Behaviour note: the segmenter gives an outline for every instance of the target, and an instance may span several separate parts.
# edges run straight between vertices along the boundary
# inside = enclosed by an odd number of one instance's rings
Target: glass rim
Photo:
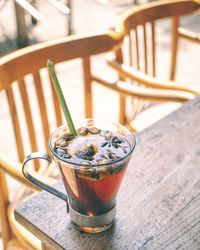
[[[56,128],[51,134],[49,138],[49,142],[48,144],[52,154],[61,161],[68,164],[73,165],[73,169],[74,168],[80,169],[80,167],[87,167],[87,172],[88,171],[97,170],[93,167],[98,167],[108,166],[112,164],[118,163],[118,162],[122,161],[130,156],[135,148],[136,144],[136,139],[134,135],[128,128],[123,125],[117,123],[111,122],[104,120],[90,118],[87,118],[82,120],[83,121],[90,121],[103,122],[111,124],[117,127],[121,127],[128,132],[131,137],[132,141],[131,147],[130,150],[125,156],[115,160],[105,163],[96,164],[86,163],[76,163],[69,159],[65,159],[58,155],[54,150],[51,143],[53,135],[60,129],[63,127],[68,127],[67,124],[64,124]],[[88,168],[92,167],[89,170]]]

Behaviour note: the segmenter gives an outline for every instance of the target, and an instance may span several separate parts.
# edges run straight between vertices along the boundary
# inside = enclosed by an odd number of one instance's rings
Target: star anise
[[[104,147],[106,146],[111,147],[111,146],[116,148],[120,147],[120,145],[124,140],[122,138],[115,136],[113,137],[109,140],[107,140],[103,143],[102,144],[101,146]]]

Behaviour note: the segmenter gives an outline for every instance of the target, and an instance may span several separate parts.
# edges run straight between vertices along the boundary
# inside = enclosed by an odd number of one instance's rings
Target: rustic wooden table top
[[[79,250],[90,249],[100,250],[101,249],[113,249],[117,250],[128,249],[160,249],[200,249],[200,145],[200,96],[191,102],[184,104],[183,107],[142,132],[136,135],[137,145],[129,165],[117,199],[117,215],[115,221],[114,226],[105,232],[95,235],[78,232],[71,223],[66,211],[65,202],[44,191],[33,196],[27,201],[15,210],[15,216],[18,222],[27,228],[45,243],[55,249]],[[62,184],[58,182],[58,186],[63,189]]]

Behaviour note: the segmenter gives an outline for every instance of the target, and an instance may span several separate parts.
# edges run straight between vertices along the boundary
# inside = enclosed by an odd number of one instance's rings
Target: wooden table
[[[81,233],[74,229],[66,212],[65,202],[56,198],[44,191],[31,197],[31,198],[15,210],[15,216],[18,222],[25,227],[42,240],[45,246],[49,246],[53,249],[82,250],[87,249],[113,249],[118,250],[131,249],[129,250],[138,249],[142,250],[151,249],[190,249],[200,249],[200,96],[191,102],[184,104],[183,107],[137,135],[137,145],[131,160],[121,188],[118,196],[117,207],[117,214],[114,226],[104,233],[93,235]],[[57,185],[62,188],[61,182]]]

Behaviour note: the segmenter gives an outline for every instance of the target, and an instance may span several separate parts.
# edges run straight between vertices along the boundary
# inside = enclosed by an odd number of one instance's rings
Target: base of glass
[[[113,223],[115,217],[116,211],[116,206],[114,206],[111,210],[104,214],[95,216],[90,216],[84,215],[79,213],[74,210],[69,206],[69,214],[72,222],[76,229],[77,229],[80,231],[86,232],[89,233],[99,233],[104,231],[111,227]]]
[[[77,225],[76,224],[72,222],[75,228],[80,231],[82,232],[94,234],[96,233],[100,233],[107,230],[108,229],[113,225],[113,220],[110,224],[102,227],[90,228],[92,227],[84,227]]]

